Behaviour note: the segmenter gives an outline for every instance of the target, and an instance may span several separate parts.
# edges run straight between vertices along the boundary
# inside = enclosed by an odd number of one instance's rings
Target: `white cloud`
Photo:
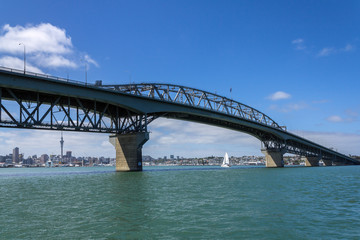
[[[0,53],[6,54],[2,57],[2,61],[0,64],[5,67],[16,68],[21,69],[18,64],[14,64],[14,60],[12,58],[22,57],[25,50],[28,66],[26,70],[38,72],[42,72],[39,68],[77,68],[83,64],[79,64],[82,57],[88,63],[98,67],[98,63],[87,54],[81,54],[77,52],[72,43],[71,37],[66,34],[66,30],[53,25],[49,23],[42,23],[38,25],[17,26],[13,27],[7,24],[3,26],[2,30],[0,33]]]
[[[42,54],[38,54],[32,58],[34,63],[35,61],[36,63],[36,64],[42,67],[50,67],[54,68],[61,67],[75,68],[79,66],[75,63],[75,62],[68,59],[63,56],[59,55],[52,55]]]
[[[269,96],[268,99],[275,101],[278,100],[291,98],[291,95],[282,91],[278,91],[274,93]]]
[[[0,66],[4,66],[10,68],[23,70],[24,66],[24,60],[16,57],[9,56],[5,56],[0,58]],[[38,68],[33,66],[32,64],[26,63],[26,70],[31,72],[42,73],[44,73]]]
[[[33,53],[41,53],[64,54],[71,53],[73,50],[72,42],[70,37],[66,36],[66,31],[48,23],[44,23],[34,26],[29,25],[25,27],[21,26],[17,26],[13,27],[7,24],[3,28],[4,35],[0,37],[0,52],[15,54],[19,54],[23,53],[23,47],[18,45],[21,43],[26,46],[26,52],[30,54]]]

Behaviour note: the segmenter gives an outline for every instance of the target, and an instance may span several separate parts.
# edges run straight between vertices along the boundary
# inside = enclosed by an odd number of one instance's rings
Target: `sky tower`
[[[61,146],[61,161],[63,161],[63,146],[64,144],[63,135],[61,131],[61,138],[60,142]]]

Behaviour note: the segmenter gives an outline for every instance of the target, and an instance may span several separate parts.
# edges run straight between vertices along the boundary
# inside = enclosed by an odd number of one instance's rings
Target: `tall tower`
[[[19,149],[20,148],[16,147],[13,149],[13,153],[12,157],[13,159],[11,160],[15,163],[19,163]]]
[[[64,144],[63,135],[61,131],[61,138],[60,142],[61,146],[61,161],[63,161],[63,146]]]

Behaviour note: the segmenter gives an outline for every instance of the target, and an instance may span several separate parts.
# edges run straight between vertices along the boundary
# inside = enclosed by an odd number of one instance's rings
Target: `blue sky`
[[[270,116],[277,122],[287,126],[288,130],[329,147],[333,147],[344,153],[360,155],[360,82],[360,66],[360,1],[154,1],[21,1],[2,1],[0,20],[0,65],[21,69],[23,49],[17,42],[23,41],[27,48],[28,69],[63,77],[84,81],[84,60],[88,66],[87,76],[90,83],[100,79],[106,84],[119,84],[133,82],[150,82],[173,83],[197,88],[224,95],[256,108]],[[156,157],[172,154],[182,156],[195,156],[222,155],[226,150],[231,155],[260,155],[260,142],[247,135],[218,128],[172,120],[161,119],[150,124],[151,135],[142,152]],[[16,144],[25,155],[59,152],[59,132],[0,129],[0,154],[9,153]],[[115,151],[107,142],[107,135],[65,133],[65,149],[71,150],[77,155],[115,156]],[[43,139],[45,134],[48,140],[36,147],[26,144],[35,139]],[[90,151],[86,146],[92,146]]]

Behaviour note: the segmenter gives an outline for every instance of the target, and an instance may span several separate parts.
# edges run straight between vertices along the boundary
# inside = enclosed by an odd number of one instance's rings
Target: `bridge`
[[[107,133],[111,134],[110,139],[116,150],[116,171],[142,171],[142,147],[149,139],[147,128],[148,124],[160,117],[190,121],[212,125],[250,134],[262,142],[262,151],[265,155],[267,167],[284,167],[283,157],[285,153],[295,154],[304,157],[306,166],[318,166],[321,159],[326,166],[337,165],[359,165],[359,161],[289,132],[265,114],[249,106],[222,96],[201,90],[178,85],[151,83],[116,85],[102,85],[101,81],[91,84],[51,76],[0,67],[0,127],[90,132]]]

